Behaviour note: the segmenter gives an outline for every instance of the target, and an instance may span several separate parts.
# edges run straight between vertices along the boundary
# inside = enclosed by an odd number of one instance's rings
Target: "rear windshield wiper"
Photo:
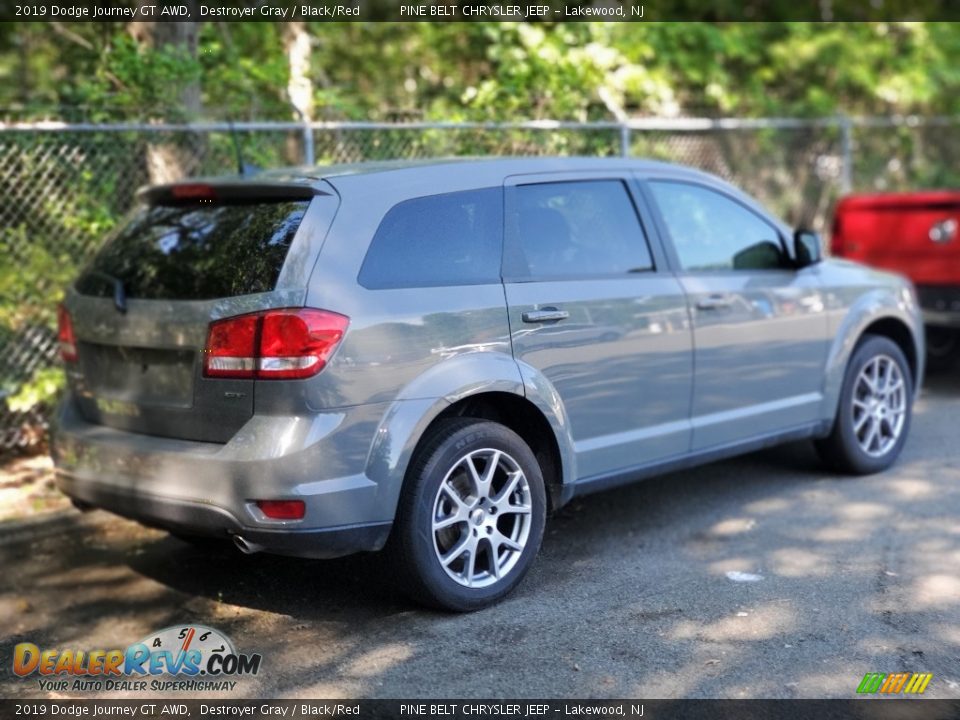
[[[125,314],[127,311],[127,299],[123,281],[120,279],[108,273],[93,269],[87,273],[105,280],[111,284],[113,288],[113,298],[116,309],[120,312]]]

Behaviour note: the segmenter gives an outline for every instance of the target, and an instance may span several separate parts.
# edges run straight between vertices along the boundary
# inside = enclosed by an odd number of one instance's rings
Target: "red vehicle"
[[[954,363],[960,335],[960,191],[926,191],[903,193],[859,194],[844,197],[836,207],[831,240],[831,254],[907,275],[916,285],[927,331],[928,369],[944,369]]]

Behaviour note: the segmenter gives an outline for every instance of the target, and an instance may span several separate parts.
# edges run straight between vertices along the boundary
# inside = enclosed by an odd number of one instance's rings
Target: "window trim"
[[[659,235],[676,273],[680,274],[714,276],[734,273],[739,275],[745,272],[779,273],[794,272],[796,268],[792,264],[787,242],[780,227],[770,218],[720,186],[688,178],[654,175],[646,175],[638,178],[638,182],[655,220]],[[741,270],[732,268],[716,269],[688,269],[684,268],[669,228],[651,187],[653,183],[685,185],[696,187],[722,196],[742,208],[768,226],[773,230],[779,243],[784,263],[782,267]]]
[[[501,276],[503,283],[508,284],[604,280],[628,280],[634,278],[644,278],[661,273],[665,260],[656,250],[655,235],[651,231],[645,199],[637,191],[634,178],[628,173],[609,172],[572,172],[517,175],[507,177],[504,184],[504,217],[503,251],[501,257]],[[634,272],[626,271],[618,273],[585,273],[560,276],[546,276],[516,273],[517,267],[510,267],[509,263],[514,251],[520,247],[516,229],[511,224],[511,217],[516,214],[516,189],[524,186],[539,185],[580,184],[588,182],[616,182],[621,184],[634,211],[641,233],[640,240],[645,244],[651,264],[649,268]]]

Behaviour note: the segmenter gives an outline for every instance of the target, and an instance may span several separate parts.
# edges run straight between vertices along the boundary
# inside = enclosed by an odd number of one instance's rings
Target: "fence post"
[[[303,128],[303,141],[304,165],[311,166],[315,164],[315,153],[313,131],[309,122],[305,120]]]
[[[846,114],[839,117],[839,123],[841,134],[841,150],[842,160],[840,184],[842,193],[847,194],[853,190],[853,140],[852,136],[853,128],[853,122]]]
[[[629,126],[625,122],[620,125],[620,134],[621,156],[626,158],[630,156],[631,152],[631,131]]]

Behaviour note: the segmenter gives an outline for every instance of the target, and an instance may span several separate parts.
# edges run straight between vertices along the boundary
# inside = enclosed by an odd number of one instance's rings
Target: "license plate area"
[[[189,408],[193,403],[193,389],[195,352],[187,349],[164,349],[128,347],[86,342],[81,342],[79,352],[82,374],[87,391],[101,402],[124,408],[129,404],[162,407]]]

